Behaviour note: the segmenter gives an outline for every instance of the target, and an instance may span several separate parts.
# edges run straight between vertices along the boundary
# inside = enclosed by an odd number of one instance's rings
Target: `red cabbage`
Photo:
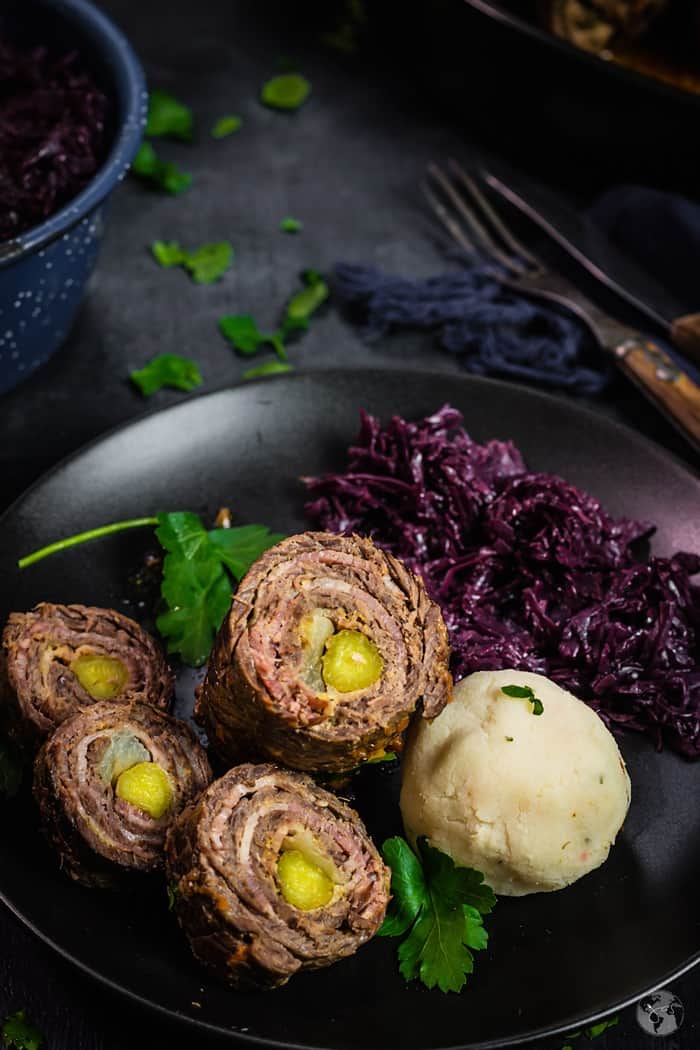
[[[100,166],[106,152],[109,101],[73,52],[56,57],[43,46],[24,51],[7,40],[0,39],[0,241],[6,240],[43,221],[80,192]]]
[[[313,499],[305,507],[313,525],[333,531],[358,531],[398,557],[423,578],[430,594],[441,606],[450,636],[454,674],[457,680],[476,670],[509,667],[543,673],[588,702],[612,726],[624,726],[648,733],[660,748],[663,740],[687,757],[700,758],[700,589],[689,578],[700,571],[700,556],[681,552],[670,558],[640,557],[639,542],[655,531],[651,523],[611,519],[596,499],[556,475],[528,472],[519,451],[509,442],[475,443],[463,429],[461,413],[447,406],[415,424],[394,416],[384,429],[377,419],[362,412],[358,442],[349,449],[347,471],[304,480]]]

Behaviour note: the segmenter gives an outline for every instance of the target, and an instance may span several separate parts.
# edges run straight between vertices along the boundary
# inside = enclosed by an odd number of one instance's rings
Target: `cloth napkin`
[[[340,261],[334,268],[334,290],[341,303],[361,322],[364,337],[370,341],[401,329],[435,329],[440,347],[459,356],[468,372],[528,381],[589,396],[601,392],[611,377],[611,367],[593,344],[586,329],[570,315],[507,291],[480,265],[471,265],[421,281],[411,281],[370,268]],[[618,186],[602,195],[590,208],[588,215],[620,249],[639,262],[680,300],[697,309],[700,292],[700,206],[680,197],[640,186]]]

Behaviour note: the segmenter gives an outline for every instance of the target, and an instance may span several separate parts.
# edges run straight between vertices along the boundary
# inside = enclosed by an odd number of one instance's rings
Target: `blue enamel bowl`
[[[68,50],[77,49],[112,103],[113,114],[111,146],[103,163],[86,187],[72,200],[39,225],[0,245],[0,394],[14,387],[55,352],[67,334],[82,300],[98,254],[110,194],[126,174],[141,141],[146,120],[148,100],[142,68],[125,36],[90,0],[11,0],[4,5],[0,27],[11,27],[14,20],[23,25],[30,24],[37,44],[46,43]]]

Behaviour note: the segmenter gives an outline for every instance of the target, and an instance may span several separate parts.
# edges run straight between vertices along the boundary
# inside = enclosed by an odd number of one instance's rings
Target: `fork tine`
[[[456,160],[450,157],[449,164],[452,172],[470,194],[509,249],[532,267],[538,271],[542,269],[542,264],[516,236],[510,230],[486,198],[476,182],[462,167]]]
[[[517,259],[513,259],[502,251],[486,228],[481,222],[475,213],[447,177],[436,164],[432,163],[428,166],[428,171],[459,214],[467,224],[471,233],[483,253],[497,262],[509,272],[517,277],[524,273],[524,267]]]
[[[474,244],[468,238],[459,224],[452,217],[442,203],[433,192],[428,183],[423,180],[420,185],[421,189],[433,212],[461,248],[466,252],[469,257],[475,258],[477,254]]]

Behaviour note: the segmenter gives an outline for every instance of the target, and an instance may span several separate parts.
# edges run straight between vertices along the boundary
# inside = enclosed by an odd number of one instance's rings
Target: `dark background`
[[[431,276],[449,265],[425,215],[417,187],[427,161],[453,156],[525,170],[580,206],[605,186],[630,179],[688,191],[700,162],[690,144],[687,113],[655,93],[638,94],[613,79],[598,79],[585,67],[538,49],[524,53],[519,42],[454,2],[433,4],[424,16],[381,12],[356,54],[344,56],[321,40],[333,20],[326,5],[214,0],[110,0],[102,5],[127,32],[144,63],[150,84],[170,91],[194,108],[198,131],[193,145],[162,143],[161,152],[195,176],[193,188],[178,199],[156,194],[130,179],[115,193],[99,265],[73,331],[58,355],[0,404],[0,463],[4,506],[59,459],[106,430],[143,412],[173,403],[184,395],[164,390],[146,403],[128,382],[128,373],[161,351],[183,352],[199,362],[207,390],[237,381],[248,362],[237,357],[218,334],[215,319],[223,313],[252,313],[262,328],[273,327],[303,267],[327,270],[339,259],[366,263],[407,276]],[[160,1045],[214,1047],[222,1043],[172,1025],[133,1006],[73,970],[3,910],[0,916],[0,1016],[25,1008],[45,1034],[47,1050],[143,1050]],[[291,349],[293,364],[307,368],[340,366],[426,367],[458,373],[461,362],[434,347],[432,335],[397,336],[367,347],[355,329],[331,307]],[[162,271],[147,250],[154,239],[178,239],[187,246],[230,238],[237,254],[234,266],[220,283],[197,288],[183,271]],[[620,1025],[595,1042],[603,1050],[642,1050],[656,1045],[690,1050],[698,1045],[700,976],[689,974],[672,985],[686,1007],[686,1020],[675,1041],[650,1039],[637,1028],[633,1009],[623,1013]],[[692,463],[689,453],[668,425],[620,378],[597,406],[647,433]],[[313,83],[313,96],[301,112],[287,116],[267,110],[256,101],[260,84],[288,62],[300,68]],[[215,143],[207,132],[219,115],[240,113],[244,127],[228,139]],[[279,221],[288,214],[303,219],[304,231],[296,237],[279,232]],[[559,1050],[565,1039],[548,1040],[545,1050]]]

